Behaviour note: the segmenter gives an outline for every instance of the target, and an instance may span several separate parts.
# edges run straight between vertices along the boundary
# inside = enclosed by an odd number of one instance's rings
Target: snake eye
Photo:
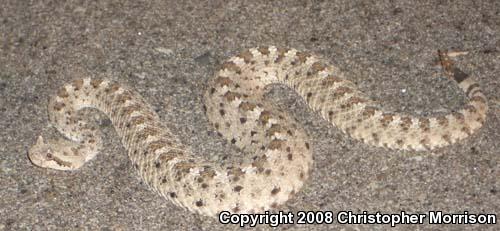
[[[51,153],[47,153],[46,156],[48,159],[52,159],[53,157]]]

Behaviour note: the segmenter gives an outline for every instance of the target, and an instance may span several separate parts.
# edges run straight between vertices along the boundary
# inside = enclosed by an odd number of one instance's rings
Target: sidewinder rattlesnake
[[[274,208],[286,201],[298,191],[308,177],[312,162],[312,155],[308,137],[304,130],[288,113],[278,110],[263,99],[266,85],[280,83],[294,89],[314,111],[352,137],[372,145],[405,150],[428,150],[451,144],[467,137],[483,125],[488,108],[486,99],[478,85],[473,79],[465,75],[457,75],[453,78],[465,93],[469,101],[462,110],[442,116],[421,117],[385,112],[374,102],[357,89],[352,82],[341,78],[342,74],[337,69],[317,56],[291,49],[282,49],[274,47],[260,47],[247,50],[225,62],[220,70],[209,82],[204,98],[204,109],[210,121],[225,138],[249,154],[248,159],[224,165],[208,162],[180,143],[170,129],[161,123],[157,114],[143,98],[129,88],[111,81],[87,78],[77,80],[61,88],[56,95],[50,99],[48,109],[50,122],[68,139],[50,140],[46,141],[40,136],[37,142],[29,151],[29,157],[34,165],[61,170],[75,170],[94,157],[102,145],[102,140],[96,129],[86,124],[76,112],[85,107],[97,108],[109,116],[135,168],[146,184],[162,196],[191,211],[210,216],[225,210],[236,213],[253,213]]]

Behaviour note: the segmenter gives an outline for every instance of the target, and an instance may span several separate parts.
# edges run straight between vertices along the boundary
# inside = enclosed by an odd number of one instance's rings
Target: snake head
[[[42,136],[39,136],[35,144],[30,148],[28,152],[28,156],[31,162],[35,165],[44,168],[49,168],[59,170],[73,170],[77,168],[74,164],[73,158],[71,156],[62,154],[53,149],[55,146],[57,150],[56,143],[52,142],[45,142]]]

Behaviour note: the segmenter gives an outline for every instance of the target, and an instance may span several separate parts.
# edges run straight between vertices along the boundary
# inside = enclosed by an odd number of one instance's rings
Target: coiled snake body
[[[300,125],[285,112],[278,110],[263,99],[264,89],[268,84],[281,83],[294,89],[314,111],[352,137],[372,145],[393,149],[414,150],[427,150],[448,145],[465,138],[482,126],[488,109],[485,97],[476,82],[470,77],[459,75],[455,79],[470,101],[463,109],[443,116],[421,117],[384,112],[377,103],[371,100],[356,88],[353,83],[343,78],[336,68],[314,55],[292,49],[282,49],[274,47],[261,47],[247,50],[225,62],[219,72],[209,82],[204,98],[206,114],[213,125],[229,141],[251,155],[249,159],[223,165],[207,162],[178,141],[172,131],[161,123],[157,114],[143,98],[129,88],[108,80],[90,79],[80,79],[62,87],[54,97],[50,99],[48,108],[50,121],[67,139],[45,141],[40,136],[37,142],[29,151],[30,160],[38,166],[64,170],[78,169],[97,154],[102,142],[98,132],[91,126],[87,125],[77,113],[81,108],[90,107],[99,109],[109,116],[135,168],[145,182],[155,191],[178,205],[202,214],[212,216],[225,210],[237,213],[250,213],[271,209],[286,201],[301,188],[309,173],[312,163],[312,156],[309,138]]]

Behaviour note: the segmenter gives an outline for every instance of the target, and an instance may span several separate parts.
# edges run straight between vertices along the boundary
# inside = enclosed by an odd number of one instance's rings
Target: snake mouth
[[[55,161],[51,160],[52,159],[44,158],[44,157],[37,154],[29,154],[28,156],[31,162],[35,165],[42,168],[51,168],[49,167],[56,164]],[[50,163],[53,162],[55,163]]]
[[[44,168],[49,168],[59,170],[70,170],[74,169],[73,164],[69,161],[59,157],[55,155],[52,149],[49,144],[45,143],[41,135],[37,140],[36,144],[28,151],[28,157],[33,164],[39,167]]]
[[[40,150],[39,146],[36,148],[31,148],[33,149],[28,152],[28,157],[33,164],[39,167],[46,168],[54,168],[50,166],[56,166],[58,165],[56,161],[55,161],[50,149],[46,148],[45,150]]]
[[[44,153],[36,152],[29,152],[28,156],[31,162],[35,165],[42,168],[47,168],[59,170],[72,170],[74,169],[72,164],[68,161],[66,161],[54,156],[49,152],[50,151]]]

